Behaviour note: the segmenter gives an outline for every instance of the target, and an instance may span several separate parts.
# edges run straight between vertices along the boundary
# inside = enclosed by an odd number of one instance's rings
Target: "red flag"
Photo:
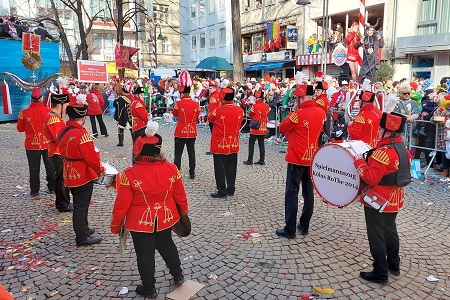
[[[40,39],[41,39],[40,35],[38,35],[31,33],[25,33],[25,31],[22,35],[22,51],[24,52],[28,52],[28,51],[40,54]]]
[[[118,43],[117,42],[115,49],[115,53],[116,67],[119,68],[123,68],[135,70],[138,70],[138,66],[133,62],[131,58],[135,54],[139,51],[139,48],[135,48],[122,45]]]
[[[5,80],[2,84],[2,94],[3,110],[4,114],[12,114],[12,110],[11,105],[10,96],[8,84],[7,84]]]

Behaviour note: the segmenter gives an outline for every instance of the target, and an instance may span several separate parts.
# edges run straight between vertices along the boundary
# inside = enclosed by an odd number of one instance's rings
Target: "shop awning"
[[[245,69],[245,71],[253,71],[269,69],[277,69],[285,67],[288,63],[289,64],[293,62],[293,60],[288,60],[284,61],[268,62],[256,64],[250,66]]]

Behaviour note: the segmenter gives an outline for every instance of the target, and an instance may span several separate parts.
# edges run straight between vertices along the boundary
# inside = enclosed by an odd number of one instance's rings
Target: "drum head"
[[[360,178],[354,165],[354,159],[352,154],[346,149],[338,144],[328,144],[321,147],[317,152],[313,160],[311,168],[311,174],[314,187],[321,197],[329,204],[340,207],[348,205],[356,199],[360,185]]]

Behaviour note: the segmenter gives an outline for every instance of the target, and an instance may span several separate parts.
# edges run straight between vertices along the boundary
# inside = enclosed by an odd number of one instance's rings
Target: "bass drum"
[[[314,188],[321,198],[328,204],[339,207],[343,207],[352,203],[361,192],[362,186],[360,177],[354,165],[355,157],[358,154],[362,154],[371,149],[364,141],[346,141],[339,143],[330,143],[323,146],[318,150],[314,157],[311,168],[311,175]]]

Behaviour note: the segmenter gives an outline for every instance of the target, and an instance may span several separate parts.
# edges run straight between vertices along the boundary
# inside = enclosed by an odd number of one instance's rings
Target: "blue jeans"
[[[286,225],[284,229],[289,234],[295,235],[296,231],[298,204],[298,196],[300,188],[300,181],[302,185],[302,194],[304,201],[302,212],[299,223],[301,228],[304,232],[308,232],[309,228],[309,224],[313,213],[314,203],[314,198],[313,187],[310,175],[310,166],[302,166],[288,163],[286,180],[285,201],[285,219]]]

